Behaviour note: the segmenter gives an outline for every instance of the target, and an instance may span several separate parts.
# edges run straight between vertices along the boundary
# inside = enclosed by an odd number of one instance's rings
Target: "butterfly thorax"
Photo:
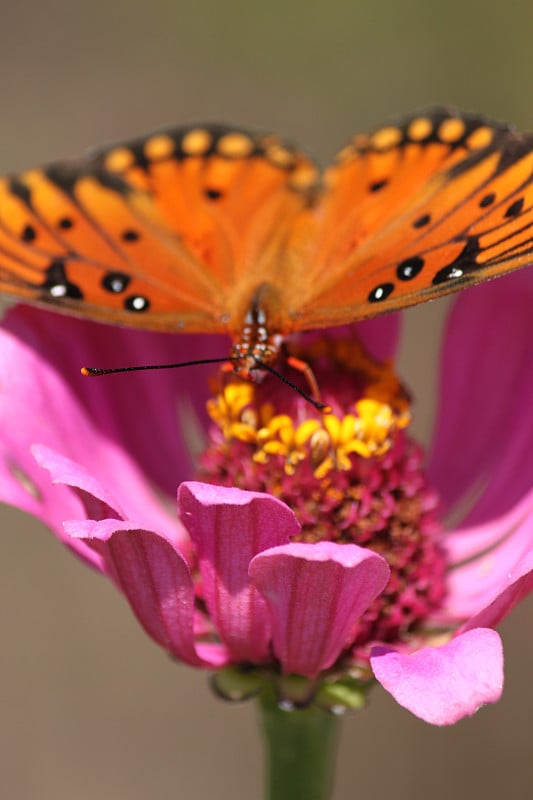
[[[263,365],[270,366],[275,360],[279,352],[283,338],[273,323],[273,319],[276,315],[273,305],[275,290],[267,284],[263,284],[254,291],[243,317],[243,321],[240,331],[235,337],[230,356],[235,374],[247,380],[260,381],[263,375],[262,370]]]

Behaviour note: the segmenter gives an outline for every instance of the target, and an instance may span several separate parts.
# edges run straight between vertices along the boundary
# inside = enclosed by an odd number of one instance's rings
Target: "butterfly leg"
[[[286,359],[289,366],[303,374],[309,386],[311,397],[316,401],[320,403],[320,393],[317,381],[311,368],[307,362],[292,355],[287,355]]]

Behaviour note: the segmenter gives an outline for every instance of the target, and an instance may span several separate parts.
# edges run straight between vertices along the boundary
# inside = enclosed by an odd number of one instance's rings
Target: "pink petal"
[[[102,430],[100,424],[110,408],[116,408],[115,398],[96,390],[96,385],[103,386],[99,381],[74,377],[74,355],[69,355],[67,344],[72,346],[72,352],[80,357],[80,344],[75,338],[76,329],[69,326],[80,321],[20,307],[10,312],[8,319],[0,328],[0,355],[3,375],[0,401],[0,499],[24,509],[39,517],[63,540],[62,520],[80,515],[79,497],[69,489],[51,485],[49,476],[37,465],[30,451],[32,446],[37,443],[74,461],[90,475],[97,475],[100,486],[105,486],[116,507],[119,503],[123,514],[166,529],[171,536],[184,536],[177,523],[163,509],[140,470],[127,454],[128,438],[121,443],[109,435],[109,429]],[[94,561],[94,556],[82,542],[74,543],[70,539],[67,544],[87,559]],[[62,368],[79,390],[79,397],[67,379],[61,377]],[[56,369],[48,362],[47,357],[62,363]],[[94,400],[93,408],[83,408],[91,396]],[[78,331],[83,342],[83,325]]]
[[[30,449],[39,465],[50,472],[53,484],[66,486],[73,490],[72,494],[78,497],[88,519],[98,520],[106,518],[121,519],[132,519],[121,507],[115,497],[97,479],[78,463],[59,454],[43,445],[33,445]],[[183,556],[191,556],[190,542],[186,532],[177,520],[170,518],[161,505],[155,504],[152,496],[148,494],[148,501],[137,511],[132,512],[139,514],[135,518],[140,527],[146,527],[150,524],[158,527],[170,541],[179,547]],[[139,487],[140,491],[134,496],[137,502],[147,497],[145,487]],[[124,470],[122,476],[131,480],[133,476],[129,470]],[[130,510],[135,509],[135,503],[127,502]],[[128,488],[134,489],[135,484],[133,482]]]
[[[533,425],[529,424],[533,391],[533,316],[531,312],[533,301],[533,271],[523,270],[500,280],[463,292],[454,305],[447,327],[442,358],[440,404],[434,446],[429,469],[431,477],[449,508],[473,493],[479,496],[472,513],[468,517],[468,525],[478,524],[505,513],[533,487]]]
[[[181,518],[195,545],[204,587],[205,601],[218,632],[236,659],[242,661],[263,662],[269,657],[270,623],[264,600],[248,580],[248,565],[255,555],[272,546],[288,542],[290,537],[297,534],[300,528],[292,511],[280,501],[268,495],[188,481],[180,486],[178,496]]]
[[[265,598],[272,618],[274,652],[281,662],[285,673],[294,673],[313,678],[333,664],[347,644],[358,618],[384,588],[389,578],[389,569],[384,559],[371,551],[354,545],[339,545],[328,542],[313,544],[293,544],[273,548],[255,557],[250,566],[250,577]]]
[[[511,518],[507,517],[506,522],[510,525],[500,543],[473,559],[469,560],[450,571],[448,578],[448,596],[445,604],[440,613],[441,618],[455,621],[467,619],[466,628],[495,626],[510,612],[513,607],[533,589],[533,516],[532,499],[531,492],[525,502],[518,507]]]
[[[40,439],[48,444],[61,446],[69,438],[75,449],[80,439],[89,436],[90,424],[84,417],[70,391],[38,355],[0,327],[0,354],[3,375],[0,396],[0,499],[33,514],[54,530],[57,536],[89,563],[98,566],[98,558],[81,542],[75,543],[65,539],[61,522],[67,517],[77,516],[80,512],[80,501],[71,491],[63,487],[53,487],[47,474],[39,467],[30,451],[31,444]],[[96,444],[96,457],[101,454]],[[54,416],[54,403],[58,413]]]
[[[41,400],[48,410],[47,421],[54,427],[63,414],[62,427],[66,428],[70,415],[63,413],[63,389],[59,397],[42,386],[41,367],[45,365],[75,393],[76,401],[108,441],[120,443],[143,467],[151,482],[158,485],[172,497],[179,482],[191,474],[193,466],[188,437],[197,420],[206,423],[205,402],[208,394],[207,377],[213,370],[208,366],[140,373],[130,373],[99,378],[85,378],[79,374],[82,366],[105,367],[170,363],[212,356],[223,356],[229,351],[226,337],[161,334],[101,325],[34,308],[18,306],[9,312],[2,324],[0,347],[3,374],[7,379],[7,392],[12,396],[14,387],[27,380],[34,395],[30,407]],[[72,418],[69,426],[72,438],[78,445],[77,452],[65,453],[84,464],[79,452],[84,443],[84,433]],[[32,441],[44,441],[42,431],[46,424],[36,426],[40,433]],[[31,359],[18,360],[18,353],[28,351]],[[2,338],[11,340],[10,353],[6,352]],[[178,416],[189,421],[186,425],[178,425]],[[59,451],[58,442],[45,441]]]
[[[92,519],[102,519],[107,518],[124,519],[125,515],[120,509],[118,501],[102,486],[98,480],[79,464],[68,458],[43,445],[34,444],[30,449],[37,463],[44,469],[48,470],[53,484],[62,484],[76,489],[87,516]]]
[[[493,550],[496,545],[514,536],[524,523],[533,525],[533,488],[524,498],[507,513],[486,523],[469,527],[462,527],[450,532],[443,537],[443,544],[446,548],[449,564],[454,566],[471,559],[479,557],[479,555]]]
[[[107,571],[124,593],[133,611],[148,634],[159,644],[185,662],[193,666],[218,667],[228,663],[228,655],[223,648],[197,646],[194,640],[194,625],[195,599],[193,582],[188,565],[181,555],[167,539],[154,532],[134,528],[131,522],[82,520],[65,523],[67,534],[81,539],[96,550],[105,561]]]
[[[376,678],[398,703],[426,722],[437,725],[451,725],[464,717],[474,714],[482,705],[495,702],[500,698],[503,686],[503,651],[500,638],[494,630],[477,628],[459,636],[440,647],[425,647],[411,654],[403,654],[386,647],[374,647],[371,653],[371,665]]]
[[[369,352],[376,358],[381,361],[395,358],[397,354],[401,333],[401,313],[393,313],[384,315],[357,323],[357,336]]]

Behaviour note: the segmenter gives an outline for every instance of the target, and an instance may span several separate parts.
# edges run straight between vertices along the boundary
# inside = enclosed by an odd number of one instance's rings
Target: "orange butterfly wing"
[[[316,246],[308,265],[308,280],[300,303],[290,308],[295,327],[301,329],[340,324],[423,302],[530,263],[533,252],[533,136],[514,133],[509,127],[441,109],[419,114],[355,140],[339,154],[338,162],[325,173],[326,189],[314,222]]]
[[[0,292],[96,319],[151,329],[199,332],[229,331],[238,342],[255,298],[265,298],[268,334],[342,324],[424,301],[527,264],[533,251],[533,136],[515,134],[505,125],[490,123],[478,117],[437,109],[354,139],[324,176],[324,186],[319,186],[317,169],[307,156],[273,136],[258,135],[220,126],[193,126],[163,132],[129,143],[95,152],[89,157],[0,179]]]
[[[153,329],[211,332],[239,328],[246,297],[277,258],[293,219],[311,199],[317,172],[310,159],[272,136],[253,135],[221,126],[193,127],[168,131],[121,146],[94,152],[88,159],[60,163],[0,180],[0,291],[95,319]]]

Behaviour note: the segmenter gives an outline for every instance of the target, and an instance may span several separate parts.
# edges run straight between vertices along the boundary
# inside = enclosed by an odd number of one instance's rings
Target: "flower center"
[[[361,617],[353,642],[362,649],[371,640],[394,641],[409,633],[440,605],[444,596],[445,557],[439,545],[438,498],[428,485],[423,470],[423,454],[419,445],[407,434],[410,417],[408,396],[388,363],[378,363],[354,340],[322,338],[298,353],[311,367],[331,413],[321,414],[283,384],[269,380],[260,385],[245,383],[233,377],[207,405],[213,423],[207,449],[202,458],[200,479],[214,483],[270,493],[293,509],[301,525],[300,541],[311,542],[326,540],[368,547],[382,555],[388,562],[392,572],[388,587]]]

